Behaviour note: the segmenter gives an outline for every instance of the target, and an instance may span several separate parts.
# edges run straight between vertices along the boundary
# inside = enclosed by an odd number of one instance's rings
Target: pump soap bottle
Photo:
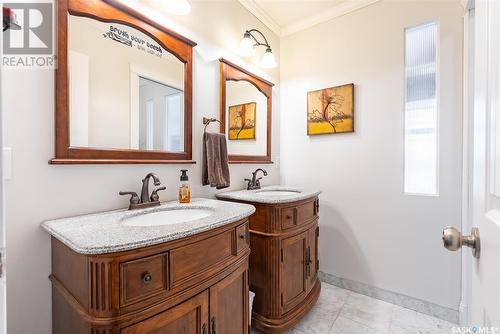
[[[190,188],[188,178],[187,171],[188,170],[185,169],[181,170],[181,174],[182,173],[180,177],[179,196],[179,203],[190,203]]]

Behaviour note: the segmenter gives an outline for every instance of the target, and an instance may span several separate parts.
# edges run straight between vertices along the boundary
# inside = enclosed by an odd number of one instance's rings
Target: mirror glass
[[[140,31],[128,26],[115,23],[107,23],[88,18],[68,15],[68,50],[70,129],[70,143],[72,147],[81,147],[149,150],[175,152],[184,152],[184,63],[166,50],[155,40]]]
[[[255,87],[251,82],[243,81],[226,81],[226,131],[228,150],[229,155],[266,155],[267,149],[267,97]]]

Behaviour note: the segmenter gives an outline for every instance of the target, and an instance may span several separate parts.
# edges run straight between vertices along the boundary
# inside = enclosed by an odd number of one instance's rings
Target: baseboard
[[[429,315],[454,323],[458,324],[459,318],[459,311],[419,299],[394,292],[382,289],[348,279],[337,277],[337,276],[320,271],[318,274],[320,280],[324,282],[374,298],[381,300]]]

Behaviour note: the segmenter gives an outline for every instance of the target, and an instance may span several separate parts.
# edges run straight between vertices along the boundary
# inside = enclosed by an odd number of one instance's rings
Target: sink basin
[[[157,211],[149,213],[141,214],[127,218],[122,223],[126,226],[136,226],[140,227],[153,226],[163,226],[189,222],[207,217],[213,214],[213,210],[203,209],[181,209]]]
[[[262,196],[295,196],[299,194],[300,192],[301,191],[283,190],[263,190],[265,191],[260,191],[256,193]]]

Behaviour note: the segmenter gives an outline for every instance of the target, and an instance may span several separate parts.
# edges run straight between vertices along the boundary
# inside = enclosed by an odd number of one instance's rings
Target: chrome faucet
[[[269,175],[266,173],[268,172],[263,169],[259,168],[253,172],[252,175],[252,179],[243,179],[248,182],[247,186],[247,190],[254,190],[259,189],[261,188],[260,181],[263,178],[261,177],[257,178],[257,173],[260,171],[262,171],[264,176],[265,176]]]
[[[165,186],[154,189],[150,196],[149,191],[149,182],[152,177],[155,186],[161,185],[159,178],[153,173],[148,173],[142,181],[141,197],[139,197],[136,192],[128,192],[120,191],[119,194],[122,195],[131,195],[129,207],[129,210],[136,209],[140,209],[158,205],[160,205],[159,197],[158,192],[167,188]]]

